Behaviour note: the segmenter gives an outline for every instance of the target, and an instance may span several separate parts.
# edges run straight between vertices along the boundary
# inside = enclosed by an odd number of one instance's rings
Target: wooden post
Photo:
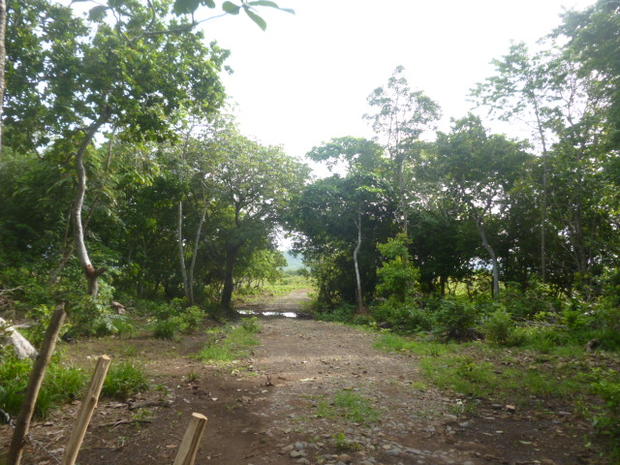
[[[63,455],[62,465],[73,465],[76,460],[87,429],[98,401],[111,360],[107,355],[103,355],[98,358],[96,367],[87,393],[80,407],[78,416]]]
[[[50,323],[46,331],[45,338],[39,354],[35,362],[31,373],[25,398],[16,421],[16,424],[9,450],[8,459],[8,465],[19,465],[23,455],[23,449],[25,445],[36,403],[46,370],[54,351],[60,330],[64,322],[66,315],[64,302],[58,306],[53,315]]]
[[[204,415],[197,413],[193,413],[183,438],[173,465],[194,465],[200,441],[206,427],[207,419]]]

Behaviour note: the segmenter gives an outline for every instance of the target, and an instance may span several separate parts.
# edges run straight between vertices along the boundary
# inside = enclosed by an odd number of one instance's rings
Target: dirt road
[[[79,459],[81,465],[118,464],[160,464],[172,462],[191,412],[201,412],[209,417],[206,435],[196,463],[217,465],[352,464],[364,465],[393,464],[456,464],[565,465],[597,462],[583,451],[583,434],[567,421],[558,420],[556,416],[534,415],[530,412],[509,412],[482,401],[475,412],[463,412],[461,399],[439,391],[426,383],[414,357],[382,352],[372,347],[376,334],[338,324],[295,318],[270,317],[262,319],[261,344],[250,359],[224,367],[208,366],[190,356],[204,343],[204,335],[189,337],[179,343],[137,339],[130,342],[146,360],[146,367],[159,387],[142,400],[168,400],[170,407],[153,407],[129,411],[126,405],[118,402],[102,402]],[[35,452],[35,463],[43,465],[55,463],[48,452],[58,455],[67,434],[66,427],[79,405],[73,405],[60,411],[52,420],[35,426],[33,436],[44,444],[48,453]],[[299,311],[306,298],[303,291],[253,308],[254,311]],[[101,340],[80,344],[79,354],[119,351],[117,342]]]

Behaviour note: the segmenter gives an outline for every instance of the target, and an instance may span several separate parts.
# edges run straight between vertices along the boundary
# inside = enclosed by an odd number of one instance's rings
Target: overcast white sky
[[[295,8],[296,14],[292,15],[265,8],[262,13],[269,25],[264,33],[246,17],[226,17],[205,23],[207,38],[217,40],[221,46],[232,51],[227,63],[235,72],[224,78],[228,93],[237,106],[235,113],[243,133],[267,144],[282,145],[290,155],[301,156],[314,146],[333,137],[350,135],[372,137],[372,132],[361,116],[368,111],[366,99],[373,89],[384,84],[397,65],[405,65],[405,73],[412,89],[422,90],[441,105],[444,116],[441,127],[447,130],[450,118],[464,116],[470,108],[467,98],[468,90],[493,72],[490,60],[504,55],[512,41],[523,41],[532,44],[559,24],[562,11],[573,8],[580,9],[592,4],[593,0],[280,0],[280,6]]]

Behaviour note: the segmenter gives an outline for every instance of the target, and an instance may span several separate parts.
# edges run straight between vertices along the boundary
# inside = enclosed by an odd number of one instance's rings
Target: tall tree
[[[119,128],[119,136],[125,140],[160,140],[173,137],[172,124],[182,106],[192,107],[196,113],[213,113],[223,101],[223,90],[218,74],[226,54],[215,46],[207,47],[202,43],[202,35],[196,32],[164,33],[158,32],[191,25],[186,21],[169,17],[170,5],[165,2],[152,2],[144,6],[134,2],[116,2],[91,8],[89,22],[97,29],[93,32],[85,23],[74,17],[71,10],[55,6],[40,12],[26,10],[42,6],[18,3],[32,23],[37,20],[49,21],[50,26],[39,33],[37,54],[44,57],[34,62],[37,80],[35,89],[18,86],[10,101],[10,120],[33,130],[29,139],[16,140],[36,148],[49,139],[55,150],[71,153],[76,166],[77,192],[72,213],[76,252],[88,282],[88,293],[95,296],[98,291],[98,278],[105,270],[94,266],[88,253],[82,216],[87,187],[87,160],[89,151],[96,134],[105,126]],[[25,63],[31,50],[12,50],[12,63]],[[13,34],[18,35],[24,25],[16,22]],[[66,32],[67,23],[71,23],[70,31]],[[33,118],[41,116],[43,120],[38,122]]]
[[[317,161],[327,161],[329,166],[337,166],[337,162],[344,162],[347,170],[344,187],[341,196],[345,209],[350,208],[349,212],[343,211],[340,219],[349,218],[355,226],[356,234],[355,246],[352,253],[356,286],[356,300],[358,313],[364,313],[366,309],[362,280],[360,270],[359,256],[363,241],[363,223],[381,203],[385,204],[385,186],[382,186],[381,177],[385,163],[383,159],[381,146],[371,141],[359,138],[345,137],[334,139],[328,143],[312,149],[307,155],[310,159]]]
[[[421,91],[412,91],[404,75],[404,70],[403,66],[398,66],[388,80],[387,86],[376,88],[367,99],[374,112],[363,116],[372,123],[372,127],[376,134],[378,142],[384,146],[390,158],[392,165],[394,189],[398,207],[398,215],[397,220],[403,232],[407,233],[409,196],[413,190],[407,183],[406,165],[415,150],[416,143],[425,130],[433,129],[433,124],[440,118],[440,109],[438,105]]]
[[[522,167],[528,156],[523,150],[521,144],[508,140],[504,136],[488,134],[478,117],[471,115],[453,123],[452,131],[448,134],[438,133],[436,152],[430,155],[429,169],[427,173],[438,185],[437,191],[447,195],[461,206],[463,214],[472,220],[477,230],[483,247],[487,253],[492,268],[493,284],[493,296],[497,298],[500,291],[499,282],[500,278],[499,259],[493,239],[489,235],[489,225],[493,217],[501,213],[508,201],[510,191],[522,171]]]

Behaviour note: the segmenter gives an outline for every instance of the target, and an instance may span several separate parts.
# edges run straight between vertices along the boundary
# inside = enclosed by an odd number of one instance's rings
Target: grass
[[[51,410],[65,403],[79,398],[86,381],[86,375],[82,370],[64,364],[54,360],[47,370],[41,390],[35,408],[35,415],[40,418],[45,418]],[[32,360],[19,360],[13,355],[5,354],[0,360],[0,407],[13,417],[17,415],[23,402],[32,366]]]
[[[525,405],[532,402],[532,397],[544,399],[565,399],[571,401],[591,394],[590,381],[578,375],[589,369],[583,362],[584,354],[572,346],[559,347],[555,350],[543,353],[526,348],[511,349],[503,348],[479,342],[464,344],[445,344],[414,339],[391,334],[384,334],[375,341],[375,347],[388,352],[407,352],[421,357],[420,363],[424,377],[433,384],[443,389],[474,398],[486,398],[496,401],[503,401]]]
[[[385,333],[374,344],[375,348],[389,352],[407,352],[424,356],[438,356],[453,352],[456,348],[456,344],[446,344],[435,342],[427,342],[404,337],[390,333]]]
[[[311,281],[308,277],[299,275],[287,275],[272,283],[267,283],[263,286],[261,288],[244,293],[235,295],[235,298],[239,299],[246,303],[253,303],[261,301],[264,297],[279,296],[283,296],[300,289],[310,289],[314,287]]]
[[[239,326],[230,326],[209,330],[208,332],[213,335],[213,340],[199,353],[198,357],[204,361],[228,363],[237,360],[247,358],[250,354],[251,348],[256,346],[260,343],[256,335],[261,330],[257,318],[245,319]]]
[[[319,402],[317,406],[317,416],[324,418],[341,418],[354,423],[362,423],[366,424],[378,421],[379,417],[378,411],[372,407],[370,400],[356,393],[347,390],[343,390],[335,394],[331,401],[325,399]]]
[[[113,363],[110,368],[104,384],[102,392],[103,396],[120,400],[126,400],[140,392],[148,390],[150,386],[146,375],[143,368],[131,362],[126,362]]]

